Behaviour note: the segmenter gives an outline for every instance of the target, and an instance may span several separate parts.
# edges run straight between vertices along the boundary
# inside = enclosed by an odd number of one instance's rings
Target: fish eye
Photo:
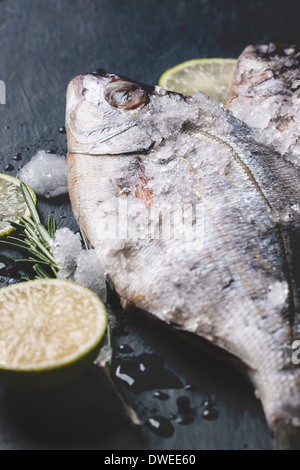
[[[147,96],[145,90],[144,90],[136,84],[128,82],[119,82],[121,81],[109,84],[105,92],[105,98],[108,103],[117,108],[120,108],[128,110],[135,109],[139,107],[147,102]]]

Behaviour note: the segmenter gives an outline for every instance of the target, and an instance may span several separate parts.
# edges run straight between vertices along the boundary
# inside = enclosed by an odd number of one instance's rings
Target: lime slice
[[[10,225],[9,221],[17,221],[20,217],[25,216],[29,216],[30,213],[24,199],[20,186],[21,181],[11,176],[3,174],[0,174],[0,238],[5,236],[9,234],[14,228]],[[36,197],[33,191],[28,187],[31,194],[35,203],[36,203]]]
[[[21,389],[47,388],[61,383],[72,378],[79,373],[97,357],[107,325],[107,316],[105,308],[98,296],[88,289],[72,282],[58,279],[46,279],[25,282],[5,287],[0,290],[0,382],[5,385]]]
[[[219,101],[224,102],[231,79],[234,67],[237,61],[236,59],[211,58],[205,59],[195,59],[184,62],[166,71],[159,79],[159,85],[165,86],[171,91],[192,96],[196,91],[200,90],[210,97]]]

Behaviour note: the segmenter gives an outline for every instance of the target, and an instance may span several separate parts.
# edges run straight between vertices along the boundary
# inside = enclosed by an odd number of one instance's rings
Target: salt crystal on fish
[[[92,290],[105,302],[107,297],[107,291],[106,287],[105,276],[101,267],[101,266],[94,249],[88,250],[83,250],[79,255],[76,261],[77,265],[76,269],[74,273],[74,278],[75,282]]]

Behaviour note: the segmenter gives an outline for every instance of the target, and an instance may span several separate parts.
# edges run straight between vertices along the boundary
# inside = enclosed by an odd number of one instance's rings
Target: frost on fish
[[[300,141],[299,137],[300,121],[300,95],[296,92],[297,84],[300,85],[300,50],[293,46],[277,46],[273,43],[266,45],[248,46],[241,55],[238,60],[225,104],[227,108],[231,110],[234,115],[249,125],[261,131],[259,138],[264,144],[272,144],[278,152],[285,156],[300,168]]]
[[[74,281],[81,285],[89,288],[99,295],[104,302],[106,301],[107,292],[106,291],[106,284],[104,274],[99,263],[96,255],[94,249],[84,250],[82,246],[81,238],[79,233],[75,234],[69,228],[63,228],[56,231],[54,241],[53,239],[51,250],[58,267],[58,271],[57,278]]]
[[[278,447],[290,445],[290,435],[297,429],[295,417],[300,419],[300,370],[291,362],[291,344],[298,336],[300,292],[299,280],[300,213],[296,210],[300,201],[299,173],[273,149],[260,142],[260,134],[200,92],[191,98],[144,85],[113,75],[84,75],[73,79],[68,88],[66,122],[69,152],[67,158],[69,192],[74,215],[83,234],[94,248],[107,279],[113,283],[126,308],[133,305],[169,324],[175,324],[185,331],[199,335],[239,358],[260,395],[269,425],[275,431]]]
[[[30,186],[36,194],[49,198],[68,193],[67,184],[67,175],[66,160],[64,156],[48,153],[44,150],[40,150],[31,159],[18,173],[18,178]]]

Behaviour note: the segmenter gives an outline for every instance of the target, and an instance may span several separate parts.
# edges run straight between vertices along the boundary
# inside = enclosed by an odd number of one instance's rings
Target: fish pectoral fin
[[[84,230],[82,229],[84,228],[80,228],[80,232],[86,249],[88,250],[93,248],[93,247],[88,238]]]

